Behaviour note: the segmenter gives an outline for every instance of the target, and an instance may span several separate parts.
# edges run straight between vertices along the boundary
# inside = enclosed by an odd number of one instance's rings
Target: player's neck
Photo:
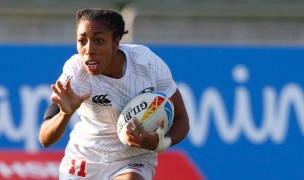
[[[126,57],[123,51],[119,50],[118,50],[116,54],[114,56],[112,60],[113,60],[112,69],[111,73],[104,74],[104,75],[112,78],[119,79],[123,77],[125,73],[127,64]]]

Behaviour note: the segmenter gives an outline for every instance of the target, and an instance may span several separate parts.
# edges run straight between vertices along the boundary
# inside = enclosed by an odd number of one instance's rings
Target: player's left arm
[[[189,124],[189,120],[187,112],[180,92],[177,87],[177,86],[172,77],[171,71],[165,62],[158,56],[148,49],[147,50],[146,54],[149,54],[146,56],[151,58],[150,64],[151,62],[153,65],[151,76],[155,81],[157,90],[163,92],[168,95],[174,94],[170,97],[174,105],[174,116],[173,123],[169,131],[164,135],[164,121],[161,121],[158,128],[155,132],[149,133],[145,132],[135,117],[134,121],[135,129],[137,129],[139,133],[134,132],[130,122],[127,126],[127,135],[126,139],[129,146],[142,148],[152,150],[159,152],[166,150],[167,148],[176,144],[182,141],[186,136],[190,129]]]
[[[190,130],[189,121],[188,115],[185,107],[183,99],[179,90],[177,89],[175,93],[171,96],[171,99],[174,105],[174,118],[173,123],[170,129],[165,136],[167,136],[171,138],[171,146],[172,146],[180,142],[185,138],[189,131]]]

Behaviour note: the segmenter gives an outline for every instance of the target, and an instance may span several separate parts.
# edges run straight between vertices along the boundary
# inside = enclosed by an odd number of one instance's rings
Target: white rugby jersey
[[[126,70],[124,75],[121,79],[116,79],[101,75],[92,75],[88,74],[83,65],[83,63],[78,54],[71,57],[65,64],[63,68],[63,72],[59,79],[60,81],[64,82],[66,78],[70,78],[72,87],[75,92],[81,95],[84,93],[91,93],[90,98],[84,101],[77,111],[80,119],[76,124],[70,135],[70,141],[76,144],[89,148],[98,153],[118,153],[124,156],[131,156],[141,154],[147,152],[147,150],[136,148],[132,148],[121,143],[118,138],[116,125],[120,113],[123,108],[131,99],[140,94],[140,92],[151,89],[165,93],[170,97],[174,94],[177,88],[170,71],[167,65],[147,47],[140,45],[121,44],[118,48],[126,54]]]

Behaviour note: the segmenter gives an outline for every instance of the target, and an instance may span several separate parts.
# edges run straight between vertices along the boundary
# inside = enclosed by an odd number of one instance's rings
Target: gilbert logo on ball
[[[137,96],[130,101],[123,109],[119,117],[117,125],[117,131],[119,138],[122,143],[126,144],[125,136],[126,131],[126,127],[129,122],[133,123],[133,118],[136,117],[139,121],[139,122],[146,132],[152,132],[156,130],[158,126],[160,120],[164,119],[164,129],[166,133],[169,130],[173,122],[174,114],[174,108],[173,104],[169,98],[165,94],[155,91],[151,91],[153,92],[144,93]]]

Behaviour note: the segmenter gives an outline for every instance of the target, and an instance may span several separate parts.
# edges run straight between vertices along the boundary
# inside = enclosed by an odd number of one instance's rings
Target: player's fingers
[[[127,144],[132,147],[140,147],[140,138],[141,138],[139,134],[133,130],[129,131],[127,131],[126,134],[126,138],[125,136]]]
[[[137,128],[133,125],[132,124],[131,122],[128,122],[127,127],[126,135],[128,136],[130,141],[137,141],[140,137],[141,134]]]
[[[129,144],[131,142],[135,142],[137,138],[138,135],[135,131],[134,133],[134,129],[131,124],[132,123],[128,123],[127,125],[127,129],[125,133],[126,133],[126,140],[128,143]]]
[[[126,142],[130,143],[131,142],[135,142],[136,140],[136,139],[133,135],[129,133],[129,135],[127,132],[126,137]]]
[[[135,125],[135,127],[138,133],[141,134],[145,132],[143,128],[140,124],[137,118],[135,117],[134,116],[133,121]]]
[[[129,141],[134,141],[135,137],[134,138],[134,134],[130,133],[126,133],[126,139]]]
[[[71,85],[70,80],[69,78],[66,82],[65,87],[66,90],[71,90]]]
[[[56,84],[60,92],[61,92],[65,91],[65,87],[64,89],[63,85],[61,81],[57,81]]]
[[[126,143],[131,147],[141,147],[139,144],[131,141]]]
[[[60,102],[59,98],[57,96],[53,96],[50,98],[52,102],[59,104]]]
[[[59,95],[60,93],[57,88],[55,84],[52,84],[51,87],[52,91],[56,94]]]
[[[127,131],[127,132],[131,132],[132,130],[132,123],[128,122],[126,127]]]
[[[128,122],[126,129],[127,130],[126,133],[129,137],[130,135],[133,136],[134,136],[135,132],[134,134],[134,128],[132,127],[132,123]]]

